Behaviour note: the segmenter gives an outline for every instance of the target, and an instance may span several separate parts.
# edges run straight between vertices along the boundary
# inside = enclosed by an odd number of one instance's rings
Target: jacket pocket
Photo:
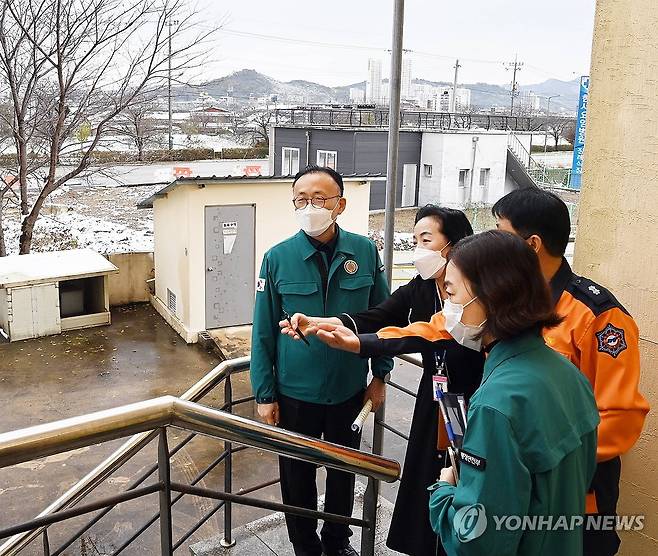
[[[372,276],[367,276],[362,276],[351,277],[341,278],[340,283],[340,288],[347,290],[357,290],[362,288],[371,287],[375,284]]]
[[[318,284],[314,282],[288,282],[286,283],[280,283],[277,288],[282,300],[282,308],[291,315],[297,312],[313,315],[321,314],[322,308],[321,298]]]

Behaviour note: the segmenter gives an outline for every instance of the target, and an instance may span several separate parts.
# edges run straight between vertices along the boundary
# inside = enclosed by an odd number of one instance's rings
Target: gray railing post
[[[170,464],[166,427],[160,428],[158,451],[158,472],[159,480],[162,485],[159,494],[160,524],[161,548],[161,554],[165,556],[173,556],[173,550],[172,520],[171,511],[171,497]]]
[[[224,537],[220,542],[221,546],[228,548],[233,546],[237,543],[232,537],[232,503],[227,500],[224,505]],[[226,454],[224,473],[224,491],[229,494],[232,493],[232,443],[225,441],[224,446]],[[230,371],[226,378],[224,386],[224,403],[227,412],[232,413],[232,407],[233,401],[231,376]]]
[[[50,553],[50,548],[48,534],[48,530],[49,529],[45,528],[42,535],[43,539],[43,548],[44,556],[50,556],[51,552]]]

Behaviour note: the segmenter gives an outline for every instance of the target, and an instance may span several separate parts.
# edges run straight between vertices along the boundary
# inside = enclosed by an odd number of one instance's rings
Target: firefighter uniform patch
[[[596,335],[598,342],[598,351],[604,353],[610,354],[614,359],[627,348],[624,330],[616,327],[609,323],[608,323],[604,329],[596,333]]]

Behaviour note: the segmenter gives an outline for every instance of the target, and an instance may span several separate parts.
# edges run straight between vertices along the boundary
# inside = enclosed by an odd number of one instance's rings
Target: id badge
[[[448,382],[447,376],[443,375],[432,375],[433,387],[433,397],[434,401],[440,401],[441,397],[441,394],[447,392]]]

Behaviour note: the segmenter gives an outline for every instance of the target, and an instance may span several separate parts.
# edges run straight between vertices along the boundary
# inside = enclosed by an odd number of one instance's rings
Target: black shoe
[[[346,546],[338,549],[330,549],[323,545],[323,556],[359,556],[359,553],[348,543]]]

